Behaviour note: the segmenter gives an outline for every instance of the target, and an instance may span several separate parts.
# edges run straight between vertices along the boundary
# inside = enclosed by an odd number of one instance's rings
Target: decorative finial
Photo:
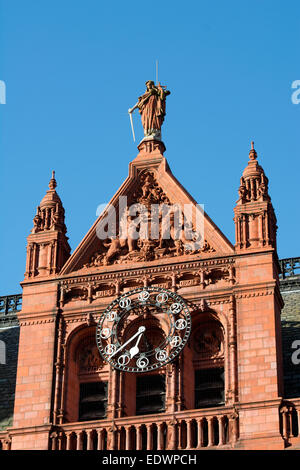
[[[51,190],[55,190],[55,189],[57,185],[57,183],[55,179],[55,172],[53,169],[52,173],[52,177],[49,183],[49,189]]]
[[[254,141],[251,141],[251,148],[249,154],[250,161],[251,160],[256,160],[257,156],[257,154],[254,148]]]

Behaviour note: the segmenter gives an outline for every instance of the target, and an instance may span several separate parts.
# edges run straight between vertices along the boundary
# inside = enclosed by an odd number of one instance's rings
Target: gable
[[[161,150],[163,144],[157,142],[158,146],[150,151],[146,145],[140,145],[141,152],[129,166],[129,175],[123,184],[111,200],[107,207],[94,224],[62,269],[61,274],[84,270],[93,270],[98,271],[106,267],[115,265],[128,267],[128,264],[143,263],[155,263],[172,258],[197,259],[203,257],[220,256],[232,254],[234,250],[232,245],[211,220],[206,213],[202,213],[201,209],[193,199],[172,174]],[[181,219],[174,214],[174,209],[182,208]],[[202,215],[201,230],[199,231],[199,221]]]

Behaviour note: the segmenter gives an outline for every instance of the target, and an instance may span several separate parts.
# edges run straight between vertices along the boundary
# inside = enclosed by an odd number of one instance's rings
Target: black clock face
[[[182,297],[165,289],[150,287],[133,290],[121,296],[111,303],[100,318],[96,331],[96,340],[101,356],[115,368],[127,372],[148,372],[162,367],[176,357],[187,343],[191,330],[191,318],[188,307]]]

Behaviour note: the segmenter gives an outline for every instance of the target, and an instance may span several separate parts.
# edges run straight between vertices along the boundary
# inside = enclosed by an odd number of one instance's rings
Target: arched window
[[[225,401],[224,357],[224,338],[223,329],[220,323],[207,314],[196,328],[192,336],[193,363],[194,373],[194,408],[204,408],[224,405]]]
[[[77,374],[79,382],[80,393],[79,396],[79,410],[78,417],[79,421],[102,419],[106,418],[107,414],[108,386],[108,377],[101,372],[105,364],[99,353],[97,346],[95,343],[95,337],[89,335],[82,340],[76,352]]]
[[[101,419],[105,419],[107,415],[108,388],[109,374],[109,366],[100,356],[95,340],[95,327],[86,327],[74,334],[68,346],[67,359],[66,416],[67,421],[84,421]]]

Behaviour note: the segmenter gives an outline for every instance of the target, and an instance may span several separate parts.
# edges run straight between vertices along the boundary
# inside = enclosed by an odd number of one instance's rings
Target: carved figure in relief
[[[136,234],[137,228],[134,222],[134,217],[129,214],[128,213],[127,220],[127,237],[128,248],[129,252],[132,252],[136,250],[137,241],[136,238]]]
[[[121,239],[120,241],[119,237],[111,237],[109,242],[103,242],[103,246],[107,248],[108,248],[108,250],[105,255],[103,259],[103,264],[109,264],[110,261],[115,258],[118,253],[125,247],[127,243],[127,239]]]
[[[34,227],[33,229],[33,233],[36,233],[40,231],[41,229],[42,231],[42,220],[39,214],[36,214],[33,220]]]
[[[125,263],[151,260],[166,257],[179,256],[185,254],[190,255],[198,253],[215,251],[206,241],[201,245],[193,228],[186,220],[182,220],[183,215],[179,206],[178,214],[179,222],[177,224],[177,211],[155,179],[153,172],[147,171],[138,173],[137,188],[128,201],[128,206],[120,222],[119,233],[116,237],[109,238],[101,243],[99,250],[84,267],[107,265],[117,263]],[[158,213],[152,213],[153,205],[157,204]]]
[[[101,366],[101,362],[99,354],[97,348],[92,347],[88,346],[90,347],[86,347],[81,351],[80,356],[79,363],[80,361],[80,369],[83,371],[87,371],[90,369],[99,369]]]
[[[201,330],[197,332],[194,342],[195,351],[206,356],[208,355],[212,357],[213,356],[219,356],[223,354],[223,346],[222,335],[220,331],[218,331],[213,327],[205,327],[205,329],[201,331]]]
[[[239,192],[239,196],[242,202],[244,202],[246,199],[247,194],[247,190],[244,184],[243,184],[239,187],[238,194]]]

